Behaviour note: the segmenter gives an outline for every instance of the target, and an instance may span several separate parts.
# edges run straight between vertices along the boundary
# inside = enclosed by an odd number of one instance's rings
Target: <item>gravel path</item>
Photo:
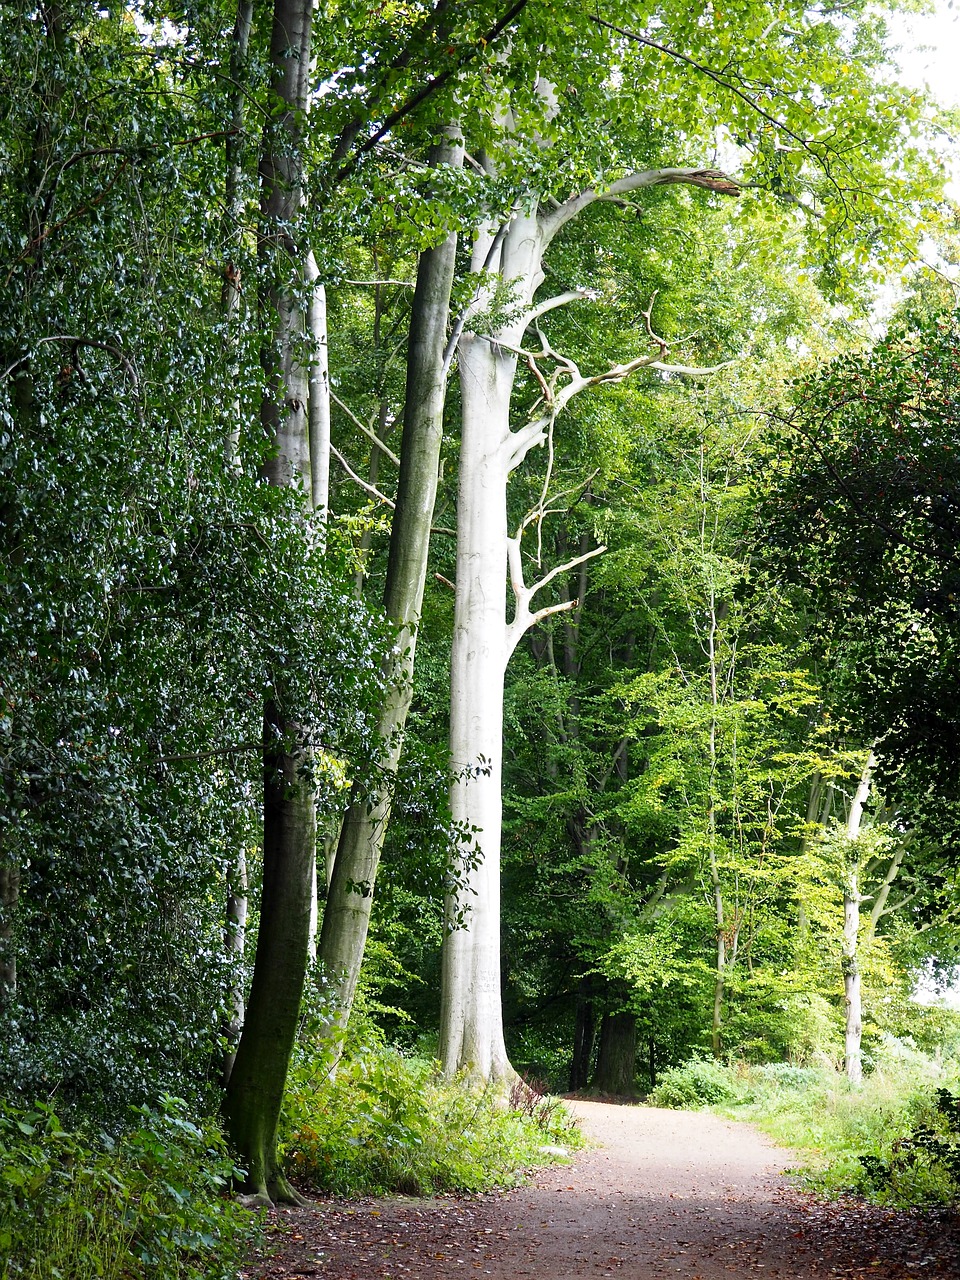
[[[469,1276],[563,1280],[576,1277],[618,1277],[622,1280],[730,1280],[767,1275],[800,1280],[827,1280],[835,1276],[871,1276],[881,1280],[960,1280],[960,1226],[955,1220],[877,1209],[853,1200],[825,1203],[790,1188],[782,1176],[792,1159],[749,1126],[709,1115],[579,1101],[568,1103],[597,1147],[577,1156],[573,1164],[540,1170],[529,1185],[515,1191],[429,1201],[403,1199],[330,1202],[278,1214],[271,1248],[244,1273],[251,1280],[273,1277],[320,1277],[326,1280],[441,1280]]]

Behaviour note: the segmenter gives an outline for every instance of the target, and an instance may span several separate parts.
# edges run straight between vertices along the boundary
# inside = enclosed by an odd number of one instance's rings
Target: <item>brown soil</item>
[[[960,1223],[957,1219],[878,1209],[852,1199],[826,1203],[792,1188],[783,1176],[792,1159],[749,1126],[725,1121],[711,1115],[579,1101],[570,1103],[596,1148],[577,1155],[571,1164],[541,1169],[527,1186],[513,1191],[428,1201],[401,1199],[329,1202],[276,1214],[266,1249],[243,1273],[249,1279],[312,1277],[334,1280],[444,1280],[469,1276],[563,1280],[569,1277],[618,1277],[622,1280],[727,1280],[764,1275],[801,1280],[869,1276],[884,1280],[960,1280]]]

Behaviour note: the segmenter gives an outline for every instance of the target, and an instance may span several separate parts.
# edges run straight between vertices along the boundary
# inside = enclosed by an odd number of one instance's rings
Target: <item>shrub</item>
[[[675,1109],[693,1109],[730,1103],[742,1096],[742,1089],[733,1070],[723,1064],[709,1060],[693,1059],[680,1066],[669,1069],[662,1074],[657,1085],[647,1098],[648,1104]]]
[[[40,1103],[30,1111],[0,1108],[0,1280],[68,1280],[79,1276],[121,1280],[134,1276],[148,1280],[224,1280],[234,1277],[257,1221],[225,1196],[236,1171],[217,1130],[192,1123],[181,1100],[165,1097],[158,1110],[138,1109],[139,1125],[116,1141],[104,1134],[96,1142],[83,1133],[64,1130],[52,1108]]]
[[[474,1091],[462,1080],[445,1080],[434,1062],[408,1057],[382,1046],[370,1045],[341,1062],[334,1080],[303,1056],[292,1072],[285,1104],[283,1143],[288,1174],[316,1191],[342,1195],[400,1193],[421,1195],[446,1190],[474,1191],[515,1182],[521,1171],[550,1157],[542,1149],[547,1144],[578,1145],[579,1131],[558,1102],[525,1085],[515,1088],[509,1102],[494,1090]]]

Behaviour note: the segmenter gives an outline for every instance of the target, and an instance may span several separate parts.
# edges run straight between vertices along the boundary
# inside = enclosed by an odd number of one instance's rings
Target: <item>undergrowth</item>
[[[156,1110],[138,1109],[135,1127],[118,1139],[65,1130],[51,1106],[40,1104],[29,1110],[0,1107],[0,1280],[193,1280],[229,1280],[234,1277],[256,1227],[256,1219],[225,1196],[236,1171],[215,1128],[194,1125],[180,1100],[167,1097]]]
[[[340,1063],[334,1079],[323,1065],[304,1053],[292,1070],[285,1102],[283,1146],[286,1170],[297,1182],[313,1191],[346,1196],[396,1193],[426,1195],[452,1190],[473,1191],[515,1183],[525,1169],[557,1157],[548,1147],[570,1148],[580,1144],[579,1130],[559,1102],[520,1080],[505,1099],[499,1091],[472,1089],[463,1079],[446,1080],[435,1063],[376,1044],[362,1048]]]
[[[854,1192],[883,1205],[928,1207],[960,1205],[960,1071],[957,1063],[945,1065],[929,1056],[895,1044],[860,1085],[852,1085],[835,1069],[796,1066],[788,1063],[753,1066],[694,1060],[666,1073],[648,1100],[651,1104],[689,1109],[709,1106],[730,1117],[752,1121],[782,1145],[797,1151],[804,1163],[801,1172],[808,1187],[829,1194]]]

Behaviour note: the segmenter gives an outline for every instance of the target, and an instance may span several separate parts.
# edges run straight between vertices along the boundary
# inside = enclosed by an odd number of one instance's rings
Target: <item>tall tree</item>
[[[439,245],[421,253],[410,321],[398,492],[392,522],[383,602],[385,614],[398,631],[385,673],[386,691],[378,725],[382,746],[374,795],[355,783],[337,849],[325,905],[318,954],[332,988],[333,1022],[341,1027],[349,1017],[363,956],[378,865],[391,809],[391,794],[403,744],[404,727],[412,699],[415,652],[426,577],[431,528],[436,498],[448,361],[446,357],[448,323],[457,247],[457,233],[451,230]],[[433,149],[431,164],[458,168],[464,152],[458,129],[450,128],[448,140]]]
[[[560,229],[593,203],[657,185],[682,183],[736,195],[737,186],[715,171],[670,169],[635,173],[604,189],[588,189],[562,203],[542,209],[530,204],[501,224],[485,227],[475,240],[471,269],[482,282],[493,278],[510,291],[510,317],[487,332],[469,324],[472,318],[487,314],[494,301],[495,288],[485,282],[471,308],[459,346],[462,412],[458,505],[456,604],[451,674],[452,816],[463,829],[477,831],[477,856],[465,849],[466,872],[453,878],[457,886],[448,899],[441,1002],[441,1054],[447,1072],[463,1070],[486,1080],[509,1078],[511,1071],[503,1038],[500,986],[500,855],[503,680],[508,659],[526,631],[548,615],[570,608],[572,601],[531,609],[532,598],[556,577],[604,550],[596,547],[526,585],[520,541],[539,513],[533,511],[512,537],[507,530],[507,480],[531,449],[547,442],[556,415],[578,394],[596,385],[617,382],[642,368],[701,376],[704,371],[663,363],[664,346],[651,339],[656,351],[587,377],[543,339],[540,353],[523,348],[524,334],[550,312],[588,294],[577,289],[534,303],[534,295],[544,278],[544,254]],[[530,358],[542,385],[544,406],[519,429],[511,429],[511,400],[519,355]],[[508,560],[515,605],[513,618],[507,624],[503,580]],[[550,381],[539,371],[538,360],[548,364]]]
[[[553,85],[548,48],[536,67],[513,68],[513,84],[500,87],[495,125],[483,163],[490,177],[515,182],[516,204],[509,216],[485,224],[475,242],[471,268],[480,283],[459,344],[462,420],[458,505],[457,597],[451,673],[451,752],[454,774],[451,807],[458,825],[477,832],[477,854],[467,849],[451,880],[463,886],[450,895],[443,967],[441,1047],[445,1068],[494,1079],[510,1076],[500,1020],[499,905],[500,791],[503,679],[507,658],[526,629],[558,605],[534,612],[530,602],[559,569],[526,586],[521,545],[524,529],[538,520],[535,511],[509,536],[506,511],[507,480],[532,448],[550,441],[553,420],[571,398],[592,385],[619,380],[645,367],[665,371],[665,346],[649,333],[654,351],[587,377],[541,335],[548,314],[589,294],[579,287],[539,300],[535,296],[545,278],[544,255],[559,232],[587,209],[665,184],[684,184],[733,195],[739,184],[706,165],[631,168],[628,159],[644,150],[633,136],[616,155],[622,177],[606,177],[562,198],[550,192],[550,157],[573,101],[580,119],[589,107],[612,112],[609,66],[620,57],[619,84],[643,69],[660,82],[671,103],[671,123],[688,122],[686,149],[709,145],[699,129],[704,116],[754,140],[749,178],[806,207],[802,192],[815,187],[828,225],[839,234],[851,219],[836,175],[856,169],[858,185],[872,188],[869,221],[884,221],[879,197],[891,180],[879,152],[897,147],[895,130],[875,128],[886,112],[886,91],[867,100],[852,132],[849,117],[841,127],[851,148],[819,143],[825,112],[839,120],[848,117],[848,100],[822,104],[802,88],[801,79],[817,66],[819,85],[845,56],[840,28],[816,19],[817,36],[805,11],[793,14],[801,34],[778,27],[784,15],[737,14],[747,25],[735,34],[728,14],[697,23],[664,4],[653,28],[645,11],[637,29],[598,22],[614,39],[606,51],[607,78],[590,79],[583,100],[558,88],[569,80],[569,57]],[[544,409],[511,430],[511,401],[519,358],[527,362],[540,390]],[[714,58],[741,63],[747,30],[759,38],[750,53],[752,81],[763,93],[748,92],[711,65]],[[646,154],[667,152],[672,142],[663,132],[644,138]],[[508,563],[515,604],[514,618],[506,624],[503,582]],[[539,122],[518,129],[517,103],[528,114],[540,108]],[[561,184],[569,192],[577,162],[566,161]],[[922,164],[910,176],[919,192],[923,179]],[[534,177],[519,177],[521,154]],[[589,53],[601,64],[605,57],[593,43]],[[623,49],[640,49],[635,62]],[[541,346],[524,337],[532,329]]]
[[[246,1191],[263,1202],[301,1202],[280,1171],[277,1147],[277,1129],[290,1056],[296,1033],[308,958],[316,843],[316,817],[312,752],[301,727],[287,712],[283,672],[276,668],[264,713],[264,800],[263,883],[253,978],[244,1023],[225,1094],[224,1111],[229,1131],[246,1168]],[[308,418],[308,372],[304,358],[306,327],[301,296],[305,254],[294,233],[301,211],[303,184],[302,126],[308,103],[313,0],[276,0],[270,41],[271,87],[276,99],[265,130],[260,165],[262,189],[260,247],[264,277],[262,305],[266,333],[262,358],[266,385],[260,417],[273,447],[264,469],[269,484],[302,492],[305,506],[311,494]]]

